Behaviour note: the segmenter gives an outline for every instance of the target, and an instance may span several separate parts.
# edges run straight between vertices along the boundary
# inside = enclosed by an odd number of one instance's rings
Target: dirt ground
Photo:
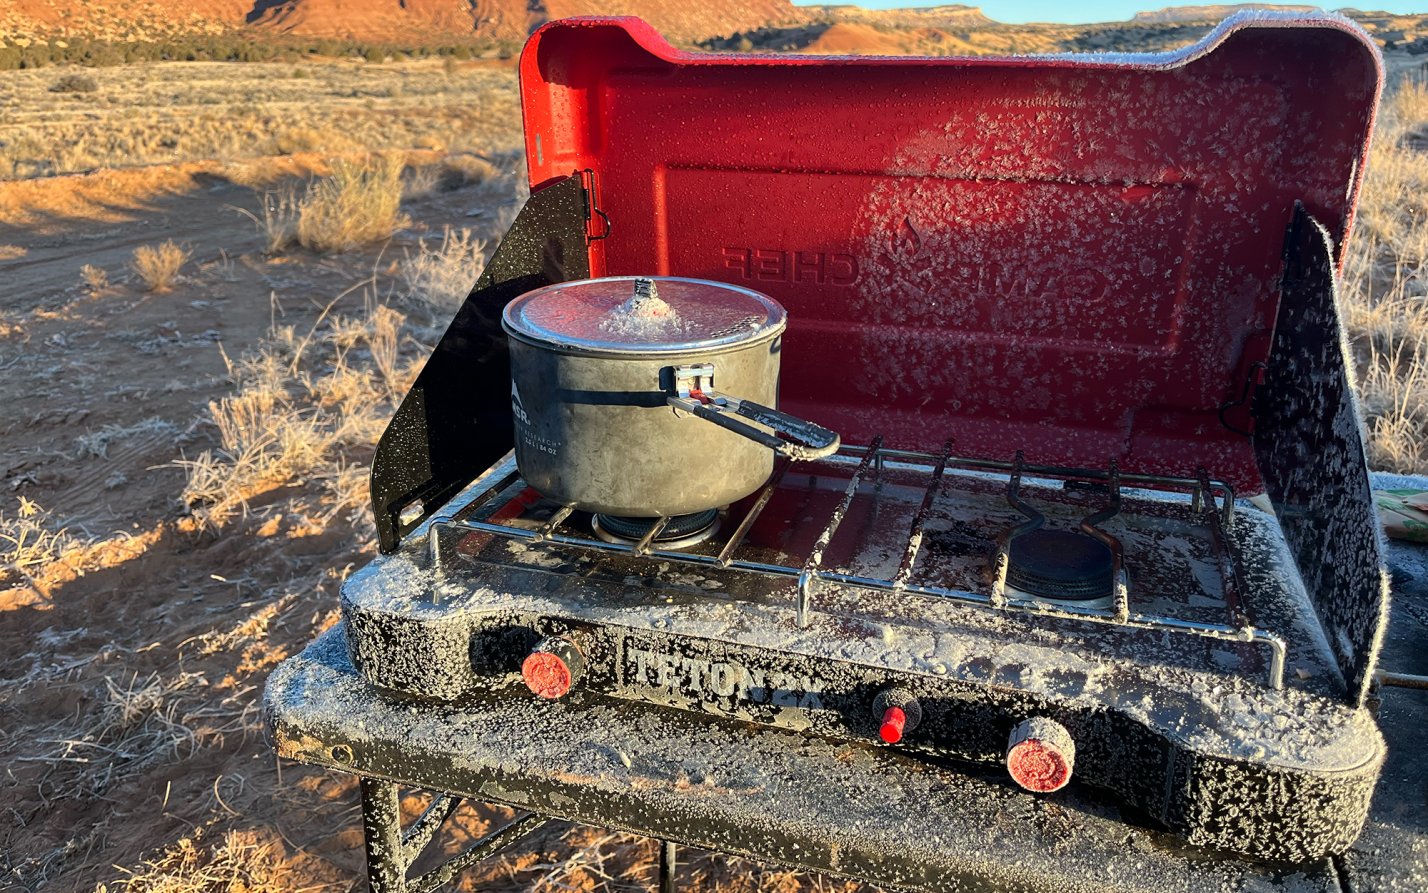
[[[260,165],[284,179],[258,181],[249,169],[202,161],[86,177],[0,184],[0,528],[53,559],[0,570],[0,891],[306,891],[363,889],[363,862],[355,786],[346,778],[277,763],[262,739],[257,704],[268,671],[337,619],[337,586],[374,551],[366,509],[333,496],[359,479],[368,454],[360,446],[324,460],[317,471],[249,493],[242,511],[218,530],[203,526],[182,498],[191,473],[184,463],[222,446],[211,403],[235,394],[234,361],[288,327],[299,339],[387,306],[418,321],[424,310],[405,302],[400,283],[409,257],[454,225],[493,245],[516,204],[511,184],[474,183],[410,198],[401,209],[411,220],[383,245],[326,256],[295,248],[269,256],[259,226],[265,198],[319,165],[297,154]],[[1428,93],[1416,79],[1394,107],[1398,130],[1384,129],[1361,210],[1362,280],[1396,283],[1381,297],[1360,282],[1351,294],[1359,327],[1387,338],[1386,354],[1415,357],[1414,373],[1364,379],[1368,405],[1401,406],[1406,430],[1420,431],[1426,423],[1428,395],[1428,320],[1399,336],[1408,307],[1422,309],[1421,201],[1428,168],[1410,136],[1428,127]],[[558,825],[464,878],[462,890],[642,889],[652,881],[654,851],[650,842],[589,828]],[[855,890],[858,885],[692,852],[680,880],[689,890]],[[128,266],[135,248],[168,239],[193,252],[171,292],[148,293]],[[397,345],[405,363],[419,362],[432,332],[409,324]],[[504,813],[467,808],[462,831],[478,835]],[[1419,74],[1419,57],[1390,59],[1395,79]],[[317,357],[300,374],[315,381],[333,372],[328,357]]]
[[[325,257],[297,249],[269,257],[257,226],[264,194],[201,166],[154,181],[135,173],[127,199],[123,178],[107,184],[105,221],[61,211],[75,196],[56,197],[32,182],[0,228],[4,304],[0,309],[0,505],[8,516],[30,505],[42,527],[72,541],[56,561],[33,573],[8,572],[0,596],[0,841],[0,890],[348,890],[362,887],[361,835],[355,788],[347,779],[277,763],[262,740],[257,704],[266,672],[336,620],[338,582],[373,552],[369,524],[323,510],[320,479],[276,487],[247,500],[246,513],[219,531],[199,530],[181,499],[188,473],[179,463],[219,444],[208,403],[234,392],[228,361],[281,327],[312,333],[320,320],[398,299],[395,285],[402,260],[446,225],[469,227],[492,245],[516,198],[507,190],[468,186],[409,201],[402,208],[413,222],[384,245]],[[485,889],[624,887],[650,877],[654,850],[643,840],[560,825],[466,880]],[[685,877],[729,889],[800,889],[803,877],[704,855],[685,869]],[[135,247],[172,238],[193,252],[172,292],[148,293],[127,267]],[[464,830],[479,834],[501,811],[466,813]],[[95,289],[81,278],[85,264],[104,269],[109,284]],[[402,349],[415,360],[425,348],[410,338]],[[44,188],[76,190],[61,177]],[[366,458],[359,450],[346,459],[359,468]]]

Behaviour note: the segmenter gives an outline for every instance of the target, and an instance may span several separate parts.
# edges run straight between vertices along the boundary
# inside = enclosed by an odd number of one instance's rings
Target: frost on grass
[[[469,228],[456,229],[446,226],[439,245],[434,246],[423,240],[415,254],[408,252],[403,262],[401,272],[403,288],[411,303],[425,310],[433,322],[445,322],[457,310],[485,269],[486,261],[486,243],[474,236]]]
[[[1402,79],[1386,97],[1368,163],[1358,211],[1356,230],[1348,246],[1344,274],[1346,323],[1359,367],[1357,388],[1368,427],[1371,467],[1406,473],[1421,473],[1428,468],[1428,228],[1422,224],[1428,212],[1428,84],[1420,76]]]
[[[113,893],[193,893],[197,891],[240,891],[244,893],[285,893],[306,888],[285,864],[282,850],[253,831],[229,831],[219,840],[210,844],[204,840],[204,829],[199,828],[192,834],[133,868],[118,867],[123,876],[113,886]],[[109,893],[107,886],[101,885],[97,893]]]
[[[47,567],[80,549],[80,543],[35,502],[21,496],[15,509],[10,512],[0,511],[0,586],[19,584],[43,590],[39,578]]]
[[[388,153],[358,161],[339,159],[333,162],[331,175],[313,182],[298,204],[294,233],[298,243],[311,250],[323,252],[345,250],[385,239],[405,223],[399,209],[403,194],[402,172],[405,164],[399,153]]]
[[[362,315],[330,319],[300,338],[291,327],[275,329],[257,348],[228,363],[235,393],[209,403],[209,420],[217,432],[218,446],[177,462],[189,475],[181,497],[198,529],[218,529],[246,511],[251,498],[312,479],[323,482],[336,514],[354,515],[352,506],[365,503],[365,480],[348,469],[363,458],[355,455],[373,446],[418,369],[402,354],[404,315],[384,305],[375,305]]]

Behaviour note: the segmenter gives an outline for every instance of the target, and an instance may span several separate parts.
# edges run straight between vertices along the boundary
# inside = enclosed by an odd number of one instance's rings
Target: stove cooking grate
[[[796,581],[795,621],[806,628],[821,587],[833,585],[954,601],[993,611],[1008,611],[1071,621],[1225,641],[1251,642],[1267,650],[1267,684],[1282,689],[1287,648],[1281,636],[1253,625],[1241,602],[1238,574],[1225,547],[1225,533],[1234,523],[1234,491],[1228,483],[1211,479],[1203,468],[1195,478],[1120,473],[1113,461],[1106,470],[1029,464],[1019,451],[1011,461],[953,456],[949,440],[940,454],[885,448],[879,435],[867,446],[845,444],[835,456],[846,463],[857,462],[845,489],[802,565],[740,558],[740,548],[792,463],[782,461],[716,554],[688,551],[660,542],[673,519],[657,518],[638,541],[582,535],[562,526],[576,509],[560,505],[538,529],[516,526],[494,520],[502,504],[495,498],[520,480],[519,472],[492,475],[489,485],[476,492],[459,518],[439,521],[432,526],[432,545],[439,559],[441,546],[436,530],[444,524],[532,544],[548,544],[651,560],[733,570]],[[1187,619],[1132,609],[1119,541],[1098,526],[1119,512],[1122,485],[1190,494],[1190,510],[1204,522],[1219,555],[1229,622],[1221,623]],[[1110,597],[1087,601],[1046,599],[1009,583],[1013,542],[1040,528],[1045,519],[1020,498],[1022,475],[1081,483],[1106,490],[1109,507],[1082,520],[1079,533],[1104,544],[1111,557]],[[1008,476],[1006,499],[1028,519],[1004,532],[994,559],[994,581],[989,592],[974,592],[913,581],[926,524],[948,469]],[[928,471],[923,497],[909,529],[897,571],[891,578],[865,576],[823,567],[824,556],[871,470],[879,478],[887,462]]]

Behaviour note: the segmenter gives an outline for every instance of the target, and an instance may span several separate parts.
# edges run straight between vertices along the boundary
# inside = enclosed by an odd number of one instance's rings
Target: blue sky
[[[1084,0],[1075,3],[1063,0],[961,0],[964,4],[978,6],[991,18],[1009,23],[1036,22],[1061,22],[1078,23],[1116,21],[1130,18],[1136,11],[1157,9],[1178,4],[1165,0]],[[1358,8],[1399,13],[1415,12],[1428,13],[1428,0],[1359,0],[1354,3],[1335,4],[1354,6]],[[931,2],[920,3],[909,0],[841,0],[872,8],[889,8],[913,6],[939,5]],[[809,5],[812,0],[793,0],[797,5]],[[834,3],[840,0],[820,0],[825,3]]]

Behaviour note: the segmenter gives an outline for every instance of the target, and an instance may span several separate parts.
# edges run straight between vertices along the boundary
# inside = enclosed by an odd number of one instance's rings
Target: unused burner
[[[690,546],[706,540],[716,532],[719,526],[719,514],[716,509],[673,517],[652,543],[668,548],[681,548]],[[628,517],[600,514],[595,514],[592,520],[593,529],[600,538],[608,542],[634,544],[641,541],[658,519],[645,517]]]
[[[1114,582],[1114,566],[1111,548],[1086,533],[1051,529],[1038,529],[1011,538],[1006,585],[1032,596],[1059,601],[1093,601],[1111,596]]]

